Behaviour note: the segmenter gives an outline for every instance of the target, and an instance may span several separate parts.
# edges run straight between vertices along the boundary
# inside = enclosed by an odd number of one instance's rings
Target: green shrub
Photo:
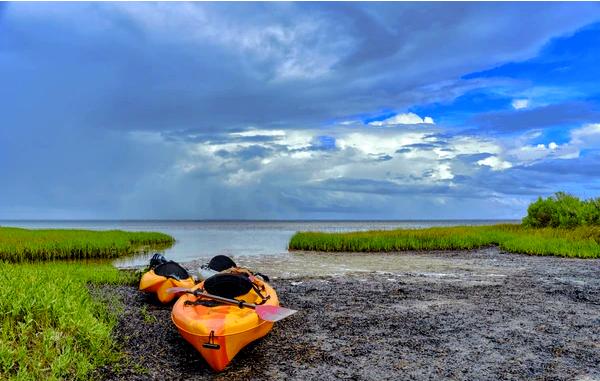
[[[595,199],[590,199],[584,202],[583,214],[583,218],[585,225],[596,226],[600,226],[600,197]]]
[[[573,228],[579,226],[587,226],[600,225],[600,199],[581,200],[576,197],[563,192],[558,192],[553,196],[546,198],[541,198],[529,205],[527,215],[522,221],[524,226],[537,228],[544,227],[550,227]]]

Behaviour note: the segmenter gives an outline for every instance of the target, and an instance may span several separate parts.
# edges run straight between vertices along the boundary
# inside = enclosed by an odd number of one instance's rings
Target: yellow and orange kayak
[[[195,285],[194,279],[183,268],[177,269],[174,265],[180,266],[173,262],[168,262],[150,270],[143,275],[140,281],[139,290],[156,294],[159,300],[163,303],[170,303],[177,295],[166,291],[172,287],[181,287],[190,288]]]
[[[222,304],[187,293],[181,296],[173,306],[172,315],[173,322],[183,337],[198,350],[207,363],[216,371],[220,371],[224,369],[239,351],[251,342],[264,336],[272,329],[273,322],[260,319],[255,310],[250,308],[241,308],[236,305]],[[269,297],[263,305],[279,306],[278,298],[274,289],[267,283],[257,277],[253,277],[253,283],[262,295],[258,294],[254,288],[244,295],[237,297],[237,300],[252,304],[260,304],[264,297]],[[203,289],[204,282],[194,286],[192,290]]]

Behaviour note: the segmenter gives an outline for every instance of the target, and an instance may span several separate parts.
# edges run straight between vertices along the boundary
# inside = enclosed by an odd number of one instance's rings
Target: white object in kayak
[[[207,267],[201,266],[203,267],[198,268],[198,277],[199,281],[202,281],[214,275],[220,273]]]

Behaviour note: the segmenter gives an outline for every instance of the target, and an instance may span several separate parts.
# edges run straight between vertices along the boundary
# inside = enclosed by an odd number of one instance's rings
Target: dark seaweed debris
[[[366,380],[399,379],[519,380],[526,379],[571,380],[600,380],[600,261],[542,258],[508,255],[493,250],[483,255],[448,253],[453,257],[469,255],[477,261],[493,261],[498,270],[495,277],[478,277],[476,271],[446,276],[422,273],[386,273],[352,274],[341,277],[279,279],[273,282],[285,306],[300,310],[296,315],[277,323],[269,335],[242,350],[226,370],[217,374],[212,372],[193,348],[182,339],[170,320],[170,306],[161,306],[131,286],[100,286],[91,290],[98,296],[117,295],[124,305],[115,334],[126,355],[126,360],[118,366],[99,369],[98,377],[109,380],[178,380],[185,379],[262,380],[317,379],[322,380],[345,379]]]

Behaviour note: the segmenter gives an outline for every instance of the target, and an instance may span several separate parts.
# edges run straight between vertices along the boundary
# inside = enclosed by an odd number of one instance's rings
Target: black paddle
[[[182,287],[173,287],[168,289],[167,288],[167,293],[176,293],[183,292],[192,294],[199,297],[203,297],[219,301],[225,303],[239,306],[240,308],[244,307],[254,309],[259,317],[263,320],[273,322],[281,320],[297,312],[296,310],[286,308],[278,306],[268,305],[259,305],[247,303],[233,299],[226,298],[204,292],[195,292],[197,291]]]

